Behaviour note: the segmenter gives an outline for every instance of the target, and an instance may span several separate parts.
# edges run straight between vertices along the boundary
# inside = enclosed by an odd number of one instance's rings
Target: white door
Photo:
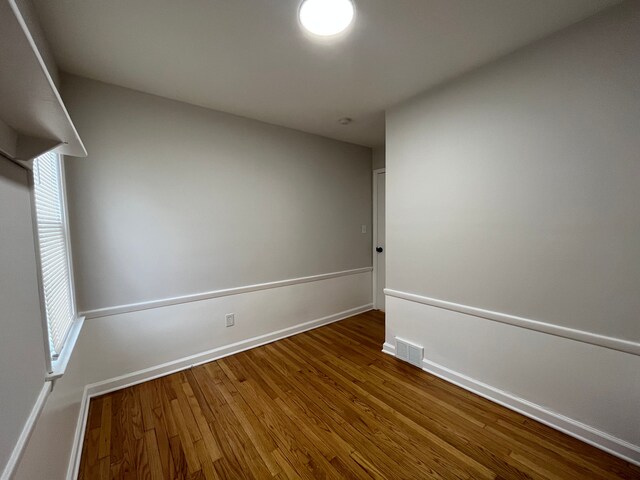
[[[374,308],[385,311],[385,297],[383,291],[385,287],[385,258],[386,254],[385,249],[385,170],[374,172],[374,194],[375,218],[374,243],[374,279],[375,287],[374,296],[375,294]]]

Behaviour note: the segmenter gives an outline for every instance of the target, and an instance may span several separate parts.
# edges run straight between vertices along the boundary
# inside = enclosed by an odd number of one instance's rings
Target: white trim
[[[180,371],[250,349],[335,322],[373,309],[371,303],[341,312],[265,334],[220,347],[155,366],[99,382],[87,385],[88,390],[91,397],[108,393]]]
[[[7,480],[12,479],[37,421],[43,409],[47,399],[52,389],[52,382],[46,381],[43,386],[29,415],[21,433],[2,474],[0,480]]]
[[[640,466],[640,447],[630,443],[578,421],[565,416],[505,391],[501,390],[426,359],[423,359],[423,370],[478,395],[535,420],[636,465]]]
[[[76,293],[72,249],[70,238],[70,233],[68,207],[65,163],[65,159],[64,155],[58,154],[58,159],[60,167],[60,181],[62,208],[63,224],[65,231],[65,238],[67,253],[67,266],[69,274],[71,302],[73,313],[76,318],[79,317],[77,309]]]
[[[67,480],[76,480],[78,476],[82,450],[83,446],[87,420],[88,416],[88,410],[91,396],[88,391],[88,385],[84,387],[74,436],[66,477]]]
[[[89,319],[132,312],[149,309],[222,297],[269,289],[324,280],[345,276],[371,272],[373,267],[364,267],[355,269],[310,276],[264,283],[200,293],[130,304],[85,311],[79,314]]]
[[[51,370],[46,376],[46,380],[53,381],[63,376],[66,370],[69,360],[77,342],[81,330],[84,324],[85,317],[78,317],[74,322],[68,334],[60,355],[57,359],[51,362]]]
[[[431,306],[445,309],[523,328],[569,339],[631,354],[640,355],[640,343],[632,341],[603,335],[596,333],[552,324],[511,315],[445,301],[390,289],[383,290],[386,295]]]
[[[423,370],[442,379],[509,409],[533,419],[631,463],[640,466],[640,447],[592,427],[517,396],[484,383],[432,361],[423,358],[422,365]],[[382,352],[395,357],[395,346],[385,341]]]
[[[378,259],[377,250],[376,252],[378,238],[377,211],[378,190],[377,187],[377,175],[384,173],[386,174],[386,168],[381,168],[379,169],[373,170],[372,181],[372,194],[373,210],[372,233],[372,263],[373,267],[372,274],[372,287],[373,289],[372,296],[374,308],[378,309],[377,296],[377,279]]]
[[[392,356],[395,356],[395,346],[387,342],[384,342],[382,350],[382,352]]]
[[[215,348],[210,350],[169,362],[85,386],[81,403],[79,416],[77,422],[67,476],[67,480],[73,480],[77,478],[90,399],[95,397],[184,370],[201,364],[206,363],[307,331],[371,310],[374,305],[368,304],[314,320],[231,344]]]

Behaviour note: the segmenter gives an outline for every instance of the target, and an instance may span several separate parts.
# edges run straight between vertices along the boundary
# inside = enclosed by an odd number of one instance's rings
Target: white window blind
[[[37,229],[40,258],[43,298],[47,323],[51,357],[54,361],[60,355],[75,318],[75,311],[72,291],[63,190],[61,162],[60,157],[54,153],[47,153],[34,160],[33,173],[34,193]]]

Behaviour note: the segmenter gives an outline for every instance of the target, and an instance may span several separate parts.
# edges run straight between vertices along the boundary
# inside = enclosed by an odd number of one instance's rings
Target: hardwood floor
[[[376,479],[527,478],[571,479],[640,478],[640,469],[590,446],[381,353],[384,336],[384,316],[378,312],[369,312],[302,334],[91,400],[79,478],[87,480],[116,478],[165,479],[227,479],[372,478]]]

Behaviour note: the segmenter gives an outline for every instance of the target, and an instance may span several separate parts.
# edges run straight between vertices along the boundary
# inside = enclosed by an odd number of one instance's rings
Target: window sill
[[[52,361],[52,371],[47,374],[45,378],[46,381],[53,381],[58,379],[64,375],[69,361],[78,339],[85,320],[84,315],[76,319],[68,335],[68,337],[65,343],[60,356],[54,361]]]

